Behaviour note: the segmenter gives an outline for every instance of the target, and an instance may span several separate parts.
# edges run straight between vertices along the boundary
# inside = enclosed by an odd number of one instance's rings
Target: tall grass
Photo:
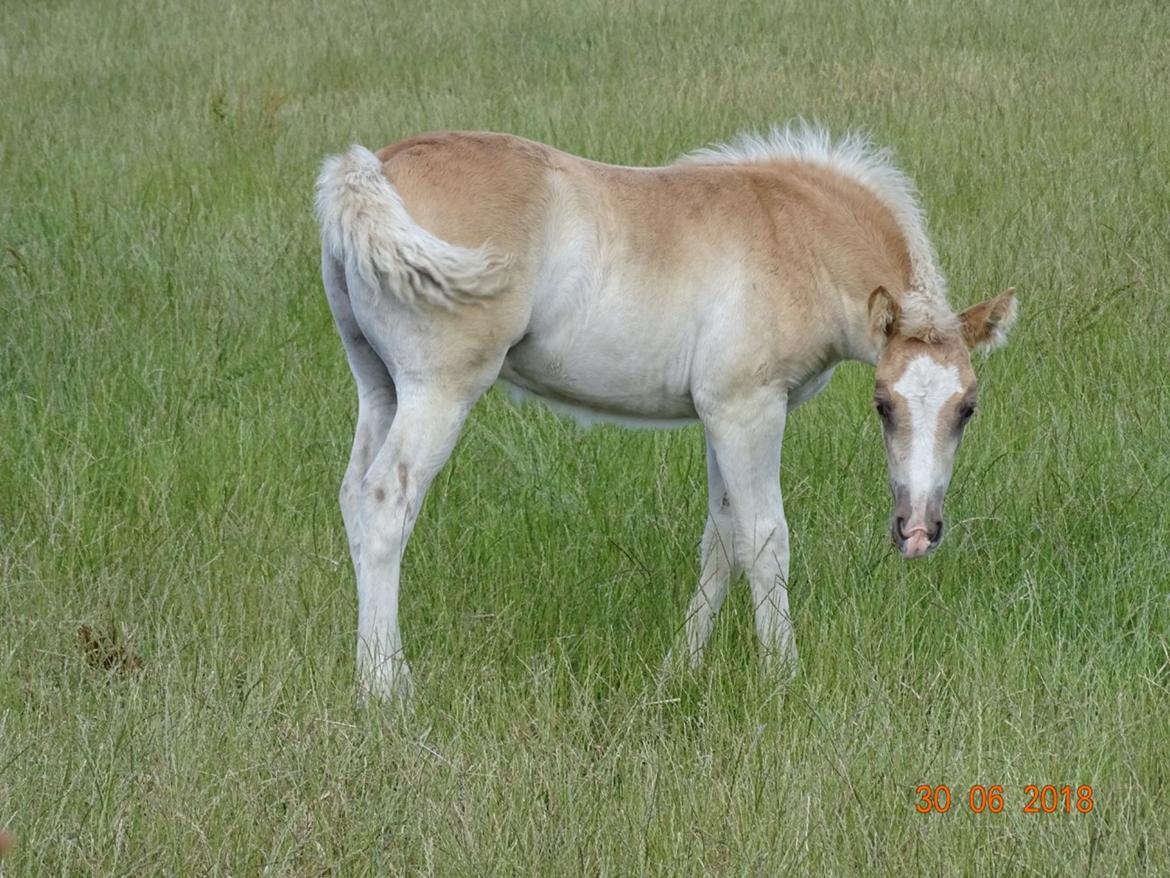
[[[1162,4],[856,3],[483,2],[58,2],[0,6],[0,797],[0,822],[21,837],[1,874],[469,874],[1166,873],[1170,868],[1170,519],[1170,359],[1170,15]],[[793,537],[793,604],[803,666],[787,689],[758,672],[746,588],[732,593],[702,672],[658,682],[656,670],[693,590],[705,503],[701,434],[587,432],[488,394],[432,490],[407,556],[402,619],[421,694],[411,715],[354,708],[352,678],[355,595],[335,497],[355,417],[351,382],[321,293],[308,195],[318,160],[355,140],[374,146],[428,128],[507,129],[606,161],[657,164],[702,143],[799,115],[872,131],[920,184],[957,306],[1015,284],[1024,314],[1010,346],[981,365],[981,411],[959,455],[944,549],[923,564],[903,564],[886,545],[884,468],[865,367],[843,366],[830,390],[790,419],[782,478]],[[1093,785],[1091,814],[1023,814],[1025,784]],[[957,800],[948,814],[916,814],[916,785],[949,783]],[[970,785],[1005,786],[1003,813],[969,813]]]

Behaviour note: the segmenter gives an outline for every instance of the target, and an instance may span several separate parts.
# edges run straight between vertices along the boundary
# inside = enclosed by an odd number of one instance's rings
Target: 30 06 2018
[[[1008,802],[1008,796],[1003,785],[974,784],[966,792],[966,807],[970,812],[978,814],[999,814],[1012,807],[1030,814],[1088,814],[1095,808],[1093,787],[1086,784],[1077,785],[1028,784],[1023,787],[1021,804],[1017,805]],[[947,784],[920,784],[915,789],[916,800],[915,809],[919,814],[948,813],[956,803],[956,798]],[[962,798],[962,790],[957,794]]]

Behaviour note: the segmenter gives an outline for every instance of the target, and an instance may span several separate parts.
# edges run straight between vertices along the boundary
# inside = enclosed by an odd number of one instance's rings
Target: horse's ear
[[[1006,343],[1008,333],[1017,318],[1018,308],[1014,288],[1010,288],[995,297],[968,308],[959,315],[963,339],[970,350],[990,351]]]
[[[869,296],[868,305],[869,322],[871,331],[877,340],[882,344],[895,333],[901,310],[898,304],[884,286],[877,286]]]

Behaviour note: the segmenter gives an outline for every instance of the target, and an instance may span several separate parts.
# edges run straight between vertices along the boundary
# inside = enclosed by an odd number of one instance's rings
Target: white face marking
[[[910,362],[893,390],[906,400],[910,417],[910,448],[905,460],[905,483],[914,506],[924,503],[933,489],[949,477],[949,466],[944,473],[936,462],[937,435],[942,408],[951,397],[962,390],[957,367],[953,365],[942,365],[924,353]]]

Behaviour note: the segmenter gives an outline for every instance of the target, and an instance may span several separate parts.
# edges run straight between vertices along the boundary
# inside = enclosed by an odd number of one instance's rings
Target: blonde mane
[[[826,167],[853,180],[871,192],[891,212],[903,235],[911,263],[911,285],[897,297],[901,308],[900,327],[903,334],[932,341],[959,334],[959,322],[947,300],[946,283],[938,267],[937,256],[927,233],[926,217],[913,181],[895,165],[890,150],[876,146],[868,136],[858,132],[849,132],[835,142],[826,128],[800,121],[783,126],[774,126],[768,134],[742,133],[728,143],[717,144],[688,153],[677,161],[686,164],[754,164],[788,160]]]

